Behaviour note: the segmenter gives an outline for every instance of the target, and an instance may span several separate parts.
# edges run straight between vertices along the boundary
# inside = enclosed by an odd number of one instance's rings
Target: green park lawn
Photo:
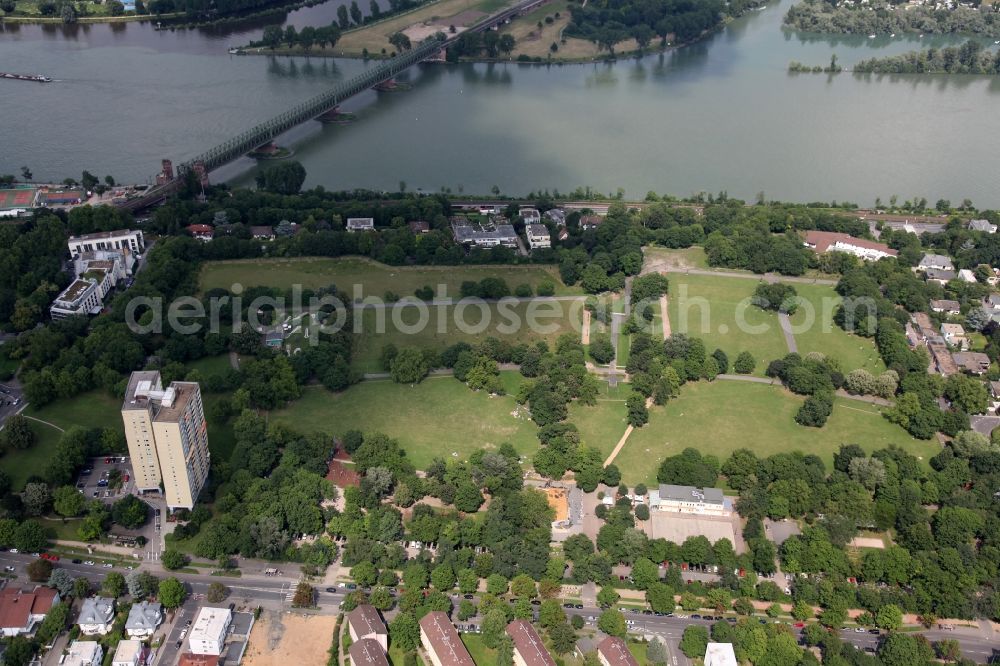
[[[673,333],[683,333],[703,339],[708,354],[720,347],[732,361],[741,351],[749,351],[757,361],[757,374],[762,374],[770,360],[783,357],[788,352],[776,313],[761,311],[747,301],[753,294],[757,284],[755,280],[716,276],[671,274],[670,279],[668,312]]]
[[[228,353],[205,357],[188,363],[187,366],[188,371],[196,370],[205,378],[212,376],[222,375],[232,369],[230,358]]]
[[[368,432],[381,432],[398,439],[417,469],[425,469],[436,456],[446,459],[465,459],[474,451],[484,447],[495,448],[507,441],[520,453],[530,458],[538,447],[535,424],[526,416],[516,417],[511,414],[517,407],[511,395],[492,398],[482,392],[474,392],[450,376],[428,378],[416,386],[402,385],[386,380],[363,382],[340,393],[332,393],[321,387],[308,387],[301,398],[288,407],[269,414],[272,421],[285,424],[302,432],[322,431],[337,435],[352,429]],[[505,384],[516,385],[508,376],[519,377],[515,372],[504,373]]]
[[[644,258],[644,267],[659,270],[675,270],[687,268],[710,269],[703,246],[693,246],[689,248],[676,249],[654,246],[645,246],[643,250]]]
[[[380,357],[384,346],[391,343],[399,348],[412,347],[441,351],[461,340],[473,344],[493,335],[512,344],[529,343],[546,339],[552,346],[561,334],[570,332],[579,337],[582,324],[583,300],[577,301],[549,301],[525,302],[500,306],[496,304],[483,304],[484,310],[472,305],[461,310],[452,306],[429,306],[427,323],[421,325],[420,313],[416,307],[402,307],[394,312],[384,309],[366,308],[360,318],[361,334],[354,337],[354,366],[364,372],[382,372]],[[406,331],[411,326],[414,332]]]
[[[512,291],[517,285],[527,283],[534,289],[544,280],[554,283],[557,295],[582,294],[580,288],[563,286],[556,267],[533,265],[517,266],[501,265],[393,267],[364,258],[352,257],[348,258],[312,258],[262,259],[207,262],[202,269],[199,285],[203,291],[215,288],[231,289],[233,285],[238,283],[244,286],[266,286],[281,289],[288,289],[295,285],[313,289],[333,285],[354,297],[354,285],[361,285],[361,295],[381,298],[389,290],[400,296],[412,296],[417,288],[428,284],[438,291],[438,285],[446,285],[448,296],[458,298],[461,283],[468,280],[477,281],[487,277],[499,277],[505,279]]]
[[[621,437],[628,425],[626,415],[624,397],[606,395],[606,389],[595,406],[587,406],[577,403],[572,403],[569,408],[569,415],[567,421],[576,425],[580,432],[583,444],[596,448],[605,456],[609,455]],[[629,394],[624,392],[625,397]]]
[[[650,410],[650,423],[634,432],[615,461],[627,483],[654,482],[659,462],[665,457],[679,453],[685,448],[694,447],[704,454],[716,455],[723,463],[734,449],[747,447],[762,458],[779,452],[799,451],[819,455],[831,469],[833,455],[842,444],[855,443],[870,451],[895,443],[926,462],[941,449],[935,442],[914,439],[898,426],[891,424],[881,416],[879,408],[856,400],[837,398],[832,416],[823,428],[807,428],[794,423],[794,416],[804,399],[775,386],[745,382],[718,380],[684,385],[679,396],[663,407],[655,407]]]
[[[461,638],[474,662],[479,666],[493,666],[497,661],[496,650],[488,648],[484,643],[481,635],[473,634],[462,634]]]
[[[838,360],[844,373],[860,368],[865,368],[875,373],[883,372],[885,368],[871,338],[865,338],[848,333],[834,323],[832,319],[833,314],[842,299],[830,286],[822,285],[794,284],[797,294],[805,301],[791,317],[794,335],[800,353],[820,352]],[[797,327],[801,327],[805,330],[799,333]]]
[[[14,489],[20,489],[30,476],[41,473],[49,459],[54,453],[62,431],[77,425],[86,428],[123,428],[120,415],[120,401],[103,390],[96,390],[65,400],[59,400],[39,409],[30,406],[23,412],[36,435],[36,443],[26,450],[9,451],[0,458],[0,468],[10,475]]]

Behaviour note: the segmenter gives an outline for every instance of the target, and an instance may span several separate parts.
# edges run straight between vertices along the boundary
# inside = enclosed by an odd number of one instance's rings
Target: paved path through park
[[[671,328],[668,310],[668,297],[665,295],[661,295],[660,300],[660,307],[663,335],[663,339],[665,340],[671,337]]]
[[[780,326],[782,330],[789,353],[797,353],[797,344],[793,333],[789,315],[783,312],[779,312],[778,315]]]

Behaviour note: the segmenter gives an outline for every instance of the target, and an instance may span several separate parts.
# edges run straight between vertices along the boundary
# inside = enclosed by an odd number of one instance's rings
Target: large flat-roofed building
[[[694,487],[665,484],[661,484],[656,492],[650,491],[650,507],[663,511],[709,515],[727,516],[732,514],[731,503],[726,500],[721,490],[714,488],[699,489]]]
[[[158,371],[138,371],[131,374],[122,408],[122,414],[136,486],[141,491],[158,490],[162,484],[167,505],[170,509],[192,508],[208,476],[210,456],[207,439],[207,428],[199,385],[194,382],[173,382],[164,391]]]
[[[220,655],[223,649],[227,633],[232,620],[232,613],[226,608],[202,607],[193,625],[188,639],[190,650],[193,654]]]
[[[513,642],[514,650],[514,666],[555,666],[555,662],[545,647],[540,637],[530,623],[523,619],[517,619],[508,624],[506,632]]]
[[[352,643],[348,651],[352,666],[390,666],[385,652],[380,644],[376,641],[370,638],[366,638]]]
[[[75,316],[85,316],[98,314],[103,307],[103,300],[100,293],[98,279],[80,279],[75,280],[59,294],[50,306],[50,315],[53,321]]]
[[[123,250],[136,254],[140,253],[145,249],[145,245],[142,230],[125,230],[102,232],[70,237],[68,241],[68,246],[71,257],[86,252],[101,250]]]
[[[103,649],[99,643],[95,641],[73,641],[70,645],[64,658],[60,663],[64,666],[101,666],[103,658]]]
[[[464,218],[452,220],[452,228],[456,242],[465,245],[472,245],[490,248],[499,246],[516,247],[517,243],[517,233],[512,225],[505,223],[498,223],[492,227],[472,224]]]
[[[821,254],[832,251],[842,252],[854,255],[865,260],[875,260],[899,255],[897,251],[890,248],[885,244],[858,238],[842,233],[811,230],[804,233],[804,244],[817,253]]]
[[[440,611],[432,611],[423,617],[419,623],[422,644],[434,666],[476,666],[447,615]]]
[[[597,651],[598,659],[603,666],[639,666],[638,662],[629,650],[624,640],[615,636],[606,636],[597,646]]]
[[[388,651],[388,631],[377,610],[371,604],[363,604],[358,606],[347,615],[348,628],[350,637],[354,641],[365,639],[371,639],[377,642],[383,651]]]

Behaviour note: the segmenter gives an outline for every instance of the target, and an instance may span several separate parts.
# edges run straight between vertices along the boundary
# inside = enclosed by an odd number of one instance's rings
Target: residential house
[[[118,645],[113,657],[112,666],[145,666],[148,660],[151,655],[149,649],[139,640],[121,640]]]
[[[599,662],[604,666],[639,666],[638,662],[628,648],[624,640],[615,636],[608,636],[597,644],[597,653]]]
[[[370,638],[366,638],[353,642],[348,650],[348,652],[352,666],[390,666],[384,648],[376,641]]]
[[[969,345],[969,341],[966,335],[964,328],[959,324],[951,323],[943,323],[940,329],[941,335],[947,344],[957,347],[963,350],[967,349]]]
[[[705,515],[728,516],[732,514],[732,506],[731,501],[726,499],[720,489],[714,488],[707,488],[701,489],[689,486],[681,486],[661,483],[657,491],[649,490],[649,501],[651,509],[680,513],[692,513]]]
[[[945,377],[955,374],[959,372],[959,368],[952,354],[949,350],[943,338],[939,336],[935,336],[927,339],[927,348],[931,358],[931,367],[930,369]]]
[[[95,641],[77,641],[71,643],[64,658],[60,662],[62,666],[100,666],[103,662],[103,650],[100,644]]]
[[[456,242],[465,245],[473,245],[479,247],[489,248],[501,246],[516,247],[518,237],[512,225],[503,223],[496,224],[491,228],[485,228],[480,225],[473,225],[465,218],[452,218],[452,228]]]
[[[736,659],[732,643],[710,643],[707,645],[704,660],[704,666],[739,666],[739,662]]]
[[[188,652],[180,654],[177,666],[218,666],[220,660],[218,655],[209,655],[195,654]]]
[[[555,666],[555,661],[545,647],[542,640],[529,621],[522,619],[516,619],[507,625],[506,632],[513,642],[514,650],[514,666]]]
[[[991,363],[989,358],[986,354],[978,352],[955,352],[952,356],[955,363],[959,368],[972,374],[979,375],[985,374],[989,369]]]
[[[943,300],[930,300],[930,306],[932,311],[938,313],[944,313],[950,315],[956,315],[960,314],[960,305],[958,301],[941,299]]]
[[[811,230],[806,232],[803,237],[805,246],[813,250],[818,254],[822,254],[833,251],[848,253],[868,261],[873,261],[888,257],[893,257],[898,255],[897,251],[890,248],[886,244],[858,238],[842,233]]]
[[[924,271],[925,277],[928,282],[936,282],[944,286],[949,282],[957,278],[957,273],[953,270],[929,268]]]
[[[475,666],[474,662],[454,627],[446,614],[440,611],[431,611],[419,621],[421,639],[421,643],[433,666]]]
[[[255,225],[250,227],[250,233],[254,239],[273,241],[275,237],[274,227],[267,225]]]
[[[227,608],[202,607],[191,629],[188,640],[190,651],[195,654],[221,655],[227,633],[232,620],[232,612]]]
[[[992,234],[996,233],[998,226],[990,223],[988,220],[982,219],[978,219],[976,220],[971,220],[968,228],[973,231],[977,231],[984,232],[988,234]]]
[[[922,258],[917,267],[918,270],[926,271],[930,269],[953,271],[954,267],[952,260],[947,256],[930,253],[926,253]]]
[[[1000,381],[989,381],[990,397],[990,411],[995,412],[1000,406]]]
[[[378,643],[383,651],[388,651],[388,631],[377,609],[369,604],[363,604],[358,606],[346,616],[350,636],[353,642],[365,639],[371,639]]]
[[[10,585],[0,592],[0,634],[5,637],[12,637],[17,635],[33,633],[36,625],[42,621],[53,606],[59,602],[60,598],[58,592],[52,588],[37,586],[31,591],[22,590],[18,585]]]
[[[111,631],[114,620],[115,599],[96,596],[84,600],[77,620],[81,633],[88,635],[105,635]]]
[[[603,218],[597,215],[582,215],[580,218],[579,223],[582,229],[585,230],[595,229],[603,222]]]
[[[958,272],[958,279],[965,282],[970,283],[977,283],[977,279],[974,274],[972,270],[968,269],[960,269]]]
[[[429,222],[422,220],[416,220],[408,223],[408,227],[413,234],[424,234],[430,232],[430,226]]]
[[[370,218],[348,218],[346,224],[346,228],[348,232],[374,231],[374,219],[369,217]]]
[[[529,245],[532,249],[547,248],[551,248],[551,238],[547,227],[542,224],[528,224],[525,229]]]
[[[566,211],[560,208],[555,208],[549,210],[544,213],[543,217],[547,220],[553,223],[558,227],[562,227],[566,226]]]
[[[525,225],[533,224],[537,224],[541,222],[541,215],[539,211],[532,207],[520,207],[519,211],[519,215],[522,219]]]
[[[560,242],[567,240],[569,236],[569,233],[567,228],[564,227],[559,229],[557,237]]]
[[[143,601],[132,605],[125,626],[126,633],[131,638],[145,639],[150,637],[163,620],[162,604],[155,602]]]
[[[212,240],[214,236],[215,230],[211,225],[203,224],[193,224],[186,227],[186,231],[193,237],[204,242],[207,242]]]

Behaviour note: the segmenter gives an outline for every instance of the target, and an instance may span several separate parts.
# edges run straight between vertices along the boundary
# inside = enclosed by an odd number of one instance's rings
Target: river
[[[511,64],[420,65],[400,77],[413,87],[403,92],[366,93],[343,107],[360,115],[357,122],[343,126],[313,123],[293,129],[279,143],[291,147],[308,172],[307,184],[336,189],[363,187],[396,190],[403,182],[410,190],[487,193],[495,186],[507,194],[585,186],[641,198],[649,190],[680,195],[722,190],[747,199],[758,195],[795,201],[848,200],[870,206],[876,197],[972,199],[977,206],[1000,206],[997,172],[1000,138],[995,128],[1000,92],[998,78],[967,76],[876,76],[788,74],[789,61],[825,65],[834,52],[845,67],[860,59],[961,42],[947,37],[825,37],[786,33],[779,27],[790,0],[783,0],[736,21],[704,42],[672,52],[612,63],[539,66]],[[0,80],[0,173],[17,173],[21,165],[30,165],[36,178],[61,179],[85,169],[123,181],[145,182],[157,171],[161,157],[180,162],[364,69],[362,61],[227,55],[226,48],[259,36],[261,24],[198,30],[155,31],[148,23],[115,25],[0,26],[0,70],[47,75],[59,81],[48,85]],[[273,19],[299,26],[330,23],[340,0]],[[252,183],[253,162],[246,158],[213,174],[213,179]]]

